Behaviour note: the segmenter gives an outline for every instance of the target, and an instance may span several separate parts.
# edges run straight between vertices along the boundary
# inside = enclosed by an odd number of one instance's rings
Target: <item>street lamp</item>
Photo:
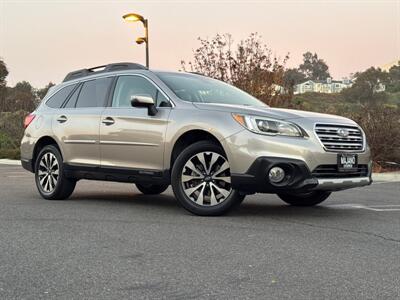
[[[149,68],[149,48],[148,29],[148,20],[146,19],[142,16],[138,14],[132,13],[130,13],[123,16],[123,19],[128,22],[135,22],[139,21],[143,23],[145,30],[145,35],[146,36],[137,38],[136,43],[139,44],[145,43],[146,45],[146,67]]]

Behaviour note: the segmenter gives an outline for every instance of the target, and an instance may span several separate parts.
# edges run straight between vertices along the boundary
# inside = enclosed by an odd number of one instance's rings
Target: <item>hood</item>
[[[205,110],[220,111],[243,114],[256,115],[261,116],[268,117],[281,120],[290,120],[302,118],[313,119],[330,119],[336,121],[349,122],[350,120],[341,116],[326,114],[298,110],[290,109],[273,108],[266,106],[252,106],[234,105],[228,104],[206,103],[193,103],[193,105],[199,109]]]

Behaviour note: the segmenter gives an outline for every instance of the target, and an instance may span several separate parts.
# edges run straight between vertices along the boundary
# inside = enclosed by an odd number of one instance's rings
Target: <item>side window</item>
[[[52,108],[60,108],[66,99],[75,87],[77,85],[71,85],[67,86],[58,91],[57,93],[52,96],[51,96],[49,100],[47,100],[46,105]]]
[[[147,96],[151,96],[156,102],[156,106],[170,106],[167,98],[148,80],[142,77],[138,76],[120,76],[118,79],[113,96],[112,107],[131,107],[131,100],[132,96],[138,95]]]
[[[65,105],[64,107],[67,108],[75,108],[75,107],[77,100],[78,97],[81,89],[81,86],[77,88],[70,97],[68,101]]]
[[[108,90],[112,80],[109,76],[108,78],[102,78],[88,81],[83,83],[76,105],[77,108],[94,107],[101,107],[105,106],[105,102],[107,95]]]

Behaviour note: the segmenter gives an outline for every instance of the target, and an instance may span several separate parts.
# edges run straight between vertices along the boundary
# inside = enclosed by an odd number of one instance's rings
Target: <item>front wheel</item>
[[[244,196],[240,195],[238,191],[231,189],[230,165],[222,148],[215,144],[207,141],[202,141],[193,144],[186,148],[178,157],[173,165],[171,181],[174,193],[176,197],[183,207],[194,214],[204,216],[211,216],[220,215],[225,213],[242,202]]]
[[[323,191],[310,191],[312,192],[302,193],[293,194],[291,193],[279,193],[277,194],[279,198],[283,200],[285,202],[293,206],[300,206],[305,207],[310,206],[314,206],[321,203],[325,200],[330,196],[331,192]]]

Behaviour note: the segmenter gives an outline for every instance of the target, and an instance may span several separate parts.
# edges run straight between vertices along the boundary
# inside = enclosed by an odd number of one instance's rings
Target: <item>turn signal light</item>
[[[32,113],[28,115],[27,115],[24,120],[24,123],[23,123],[25,130],[28,127],[35,118],[36,116]]]

